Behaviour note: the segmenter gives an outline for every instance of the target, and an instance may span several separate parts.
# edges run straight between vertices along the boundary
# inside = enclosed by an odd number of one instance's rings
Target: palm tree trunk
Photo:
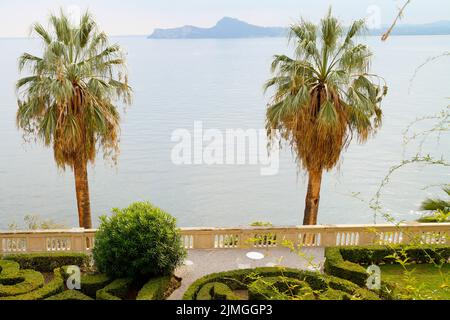
[[[309,171],[309,178],[308,187],[305,204],[304,218],[303,225],[317,225],[317,220],[319,205],[321,185],[322,175],[322,170],[315,171]]]
[[[78,210],[79,220],[79,225],[81,228],[90,229],[92,228],[92,223],[90,205],[89,186],[88,181],[87,162],[82,160],[75,162],[74,166],[74,170],[76,193]]]

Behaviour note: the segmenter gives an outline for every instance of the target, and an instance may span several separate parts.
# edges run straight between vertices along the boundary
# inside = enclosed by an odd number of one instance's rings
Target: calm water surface
[[[203,121],[204,127],[224,130],[228,128],[263,129],[267,97],[262,94],[262,85],[269,76],[269,65],[274,54],[288,52],[285,39],[207,40],[148,40],[142,37],[115,38],[128,52],[130,80],[135,93],[134,103],[123,115],[120,158],[118,166],[114,168],[100,158],[90,170],[91,198],[94,217],[109,213],[112,207],[123,207],[135,201],[149,200],[177,217],[180,226],[223,226],[246,225],[256,220],[285,225],[299,224],[302,216],[306,186],[304,173],[298,171],[289,150],[282,152],[279,175],[261,176],[259,166],[250,165],[232,166],[176,166],[171,161],[171,151],[175,143],[171,141],[171,133],[178,128],[193,129],[193,121]],[[419,117],[435,113],[447,105],[450,94],[450,59],[444,58],[427,66],[420,71],[411,86],[410,81],[416,67],[429,57],[450,50],[450,36],[428,37],[392,37],[386,44],[374,37],[365,39],[374,52],[373,71],[386,78],[391,92],[383,104],[385,116],[383,128],[376,137],[363,146],[352,144],[344,155],[340,169],[328,173],[324,176],[319,222],[324,224],[373,222],[374,216],[367,204],[353,197],[354,193],[367,200],[371,198],[389,168],[417,151],[417,145],[402,149],[402,132],[410,122]],[[17,58],[24,51],[39,52],[40,44],[28,39],[0,39],[0,229],[6,229],[11,222],[21,223],[25,215],[34,214],[76,227],[77,219],[73,173],[57,171],[51,151],[36,144],[25,144],[15,126],[16,99],[14,84],[18,77]],[[439,194],[439,189],[425,187],[450,182],[449,169],[414,165],[399,171],[383,193],[383,204],[397,219],[414,219],[422,199],[431,194]],[[436,155],[449,154],[450,141],[447,135],[426,145],[426,151]]]

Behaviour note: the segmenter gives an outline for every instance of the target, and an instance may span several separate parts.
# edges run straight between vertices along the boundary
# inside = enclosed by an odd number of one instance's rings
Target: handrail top
[[[392,224],[334,224],[312,225],[283,226],[255,226],[257,227],[250,226],[228,227],[195,227],[179,228],[183,231],[216,231],[239,230],[273,230],[300,229],[298,230],[307,229],[351,229],[355,228],[359,229],[376,228],[382,228],[405,227],[450,227],[450,223],[429,223],[407,222],[408,223]]]
[[[92,233],[96,233],[98,229],[72,228],[70,229],[51,229],[29,230],[14,230],[0,231],[0,236],[3,235],[10,235],[21,234],[25,235],[42,234],[77,234]]]

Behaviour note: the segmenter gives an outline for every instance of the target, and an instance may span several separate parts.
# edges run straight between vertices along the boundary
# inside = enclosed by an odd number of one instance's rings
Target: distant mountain
[[[438,21],[433,23],[421,24],[400,24],[395,27],[390,35],[450,35],[450,21]],[[382,35],[389,27],[385,27],[380,29],[374,29],[370,30],[370,35]]]
[[[213,27],[209,28],[203,28],[192,26],[184,26],[179,28],[167,29],[157,29],[147,38],[154,39],[184,39],[213,38],[247,38],[270,37],[280,37],[286,35],[286,29],[279,27],[263,27],[252,25],[234,18],[224,17]]]
[[[203,28],[192,26],[184,26],[179,28],[165,29],[155,29],[153,33],[147,38],[154,39],[191,39],[214,38],[218,39],[231,38],[249,38],[272,37],[282,37],[287,35],[287,29],[280,27],[263,27],[252,25],[237,19],[228,17],[224,17],[214,27],[208,28]],[[450,35],[450,21],[439,21],[431,23],[417,25],[409,24],[400,24],[395,27],[391,35]],[[382,28],[369,30],[369,35],[382,35],[388,28],[387,26]]]

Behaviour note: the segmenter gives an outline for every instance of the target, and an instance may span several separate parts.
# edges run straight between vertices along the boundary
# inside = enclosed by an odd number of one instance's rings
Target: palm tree
[[[18,98],[17,126],[23,130],[25,136],[31,136],[43,142],[45,146],[52,146],[57,167],[64,169],[68,167],[72,169],[75,177],[76,195],[80,227],[92,228],[87,166],[89,162],[94,163],[97,151],[102,150],[105,156],[115,160],[118,153],[118,141],[120,116],[114,101],[122,99],[124,103],[130,103],[131,89],[128,84],[124,60],[119,45],[109,45],[106,34],[99,31],[91,15],[87,12],[81,17],[79,23],[74,24],[61,10],[60,16],[50,15],[48,29],[39,23],[33,24],[33,32],[43,43],[43,52],[41,57],[26,53],[19,58],[19,68],[21,72],[27,67],[30,74],[17,82]]]
[[[422,202],[421,206],[421,210],[431,211],[431,214],[427,214],[421,217],[418,221],[423,223],[450,222],[450,199],[445,200],[438,198],[427,198]],[[450,198],[450,185],[442,188],[442,189]]]
[[[450,199],[445,200],[437,198],[437,199],[428,198],[422,202],[421,207],[422,210],[433,211],[440,211],[438,210],[445,211],[450,211]],[[442,188],[442,189],[450,198],[450,186],[446,187]]]
[[[295,56],[292,58],[285,55],[275,55],[272,65],[273,76],[265,85],[265,91],[272,87],[275,93],[267,109],[266,126],[269,139],[273,143],[278,136],[285,140],[295,153],[299,167],[307,170],[309,179],[304,216],[304,225],[317,225],[317,219],[323,170],[330,170],[337,165],[342,151],[347,147],[355,135],[361,144],[375,133],[381,124],[382,116],[380,102],[387,93],[387,88],[381,78],[369,73],[371,53],[366,45],[354,43],[355,38],[365,30],[364,20],[355,21],[346,32],[340,23],[329,11],[318,26],[303,20],[299,23],[290,26],[289,41],[295,43]]]

